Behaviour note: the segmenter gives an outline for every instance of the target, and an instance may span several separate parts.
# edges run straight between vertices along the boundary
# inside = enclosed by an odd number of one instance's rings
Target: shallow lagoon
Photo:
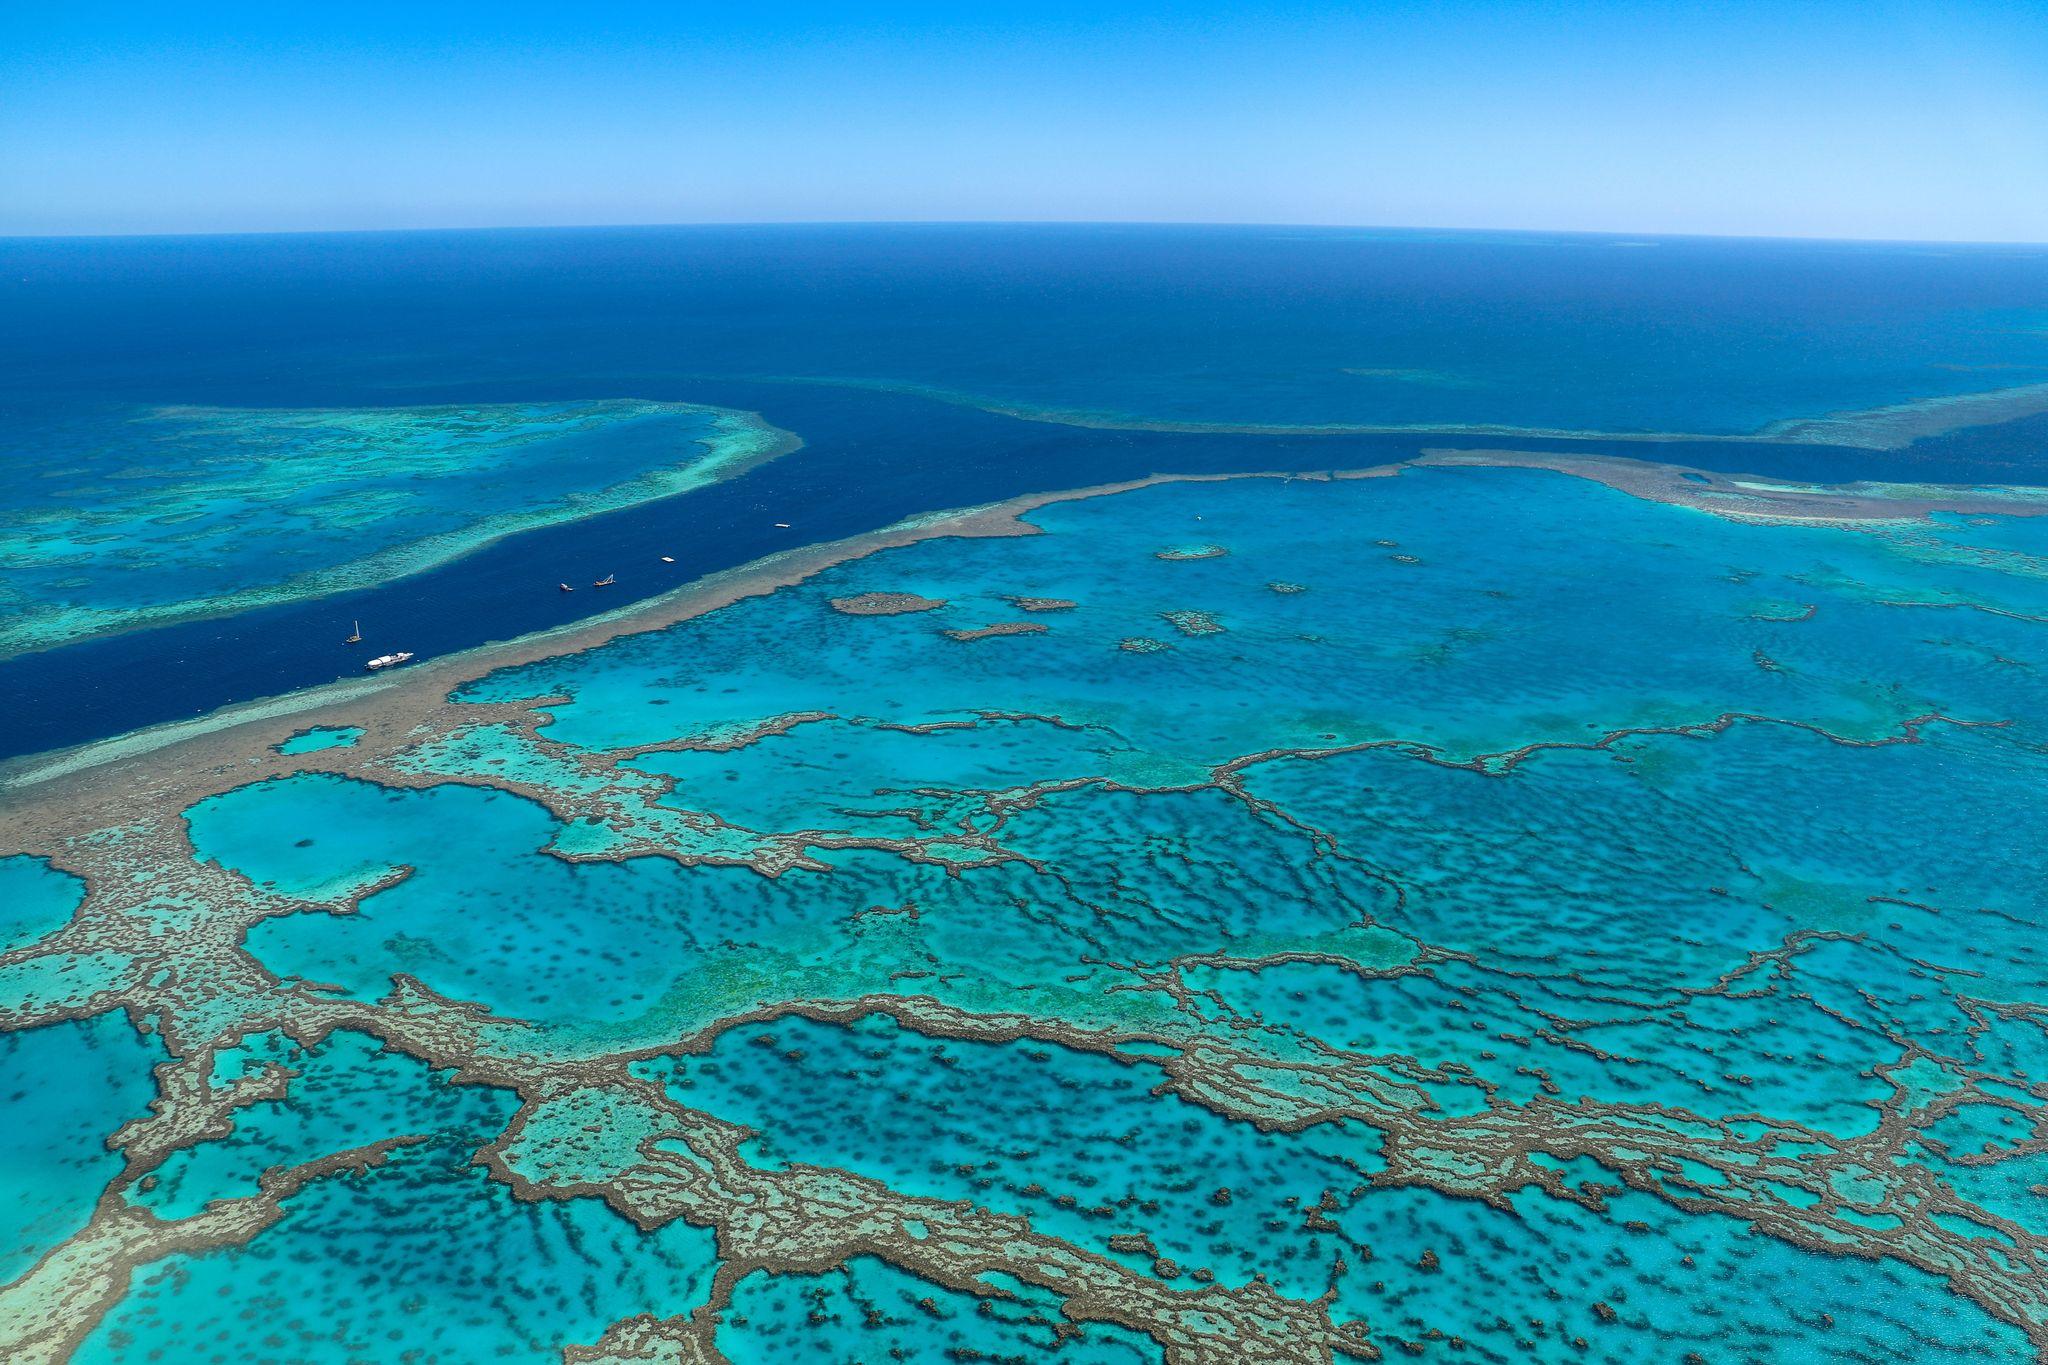
[[[363,735],[361,727],[341,726],[337,727],[315,727],[295,734],[275,747],[280,754],[293,755],[318,752],[330,749],[352,747]]]

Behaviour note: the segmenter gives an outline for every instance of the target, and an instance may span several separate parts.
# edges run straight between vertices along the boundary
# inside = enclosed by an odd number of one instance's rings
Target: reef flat
[[[0,658],[106,634],[332,594],[443,564],[510,534],[667,497],[737,474],[795,447],[795,439],[746,413],[672,402],[596,401],[354,409],[168,408],[85,417],[9,434],[36,451],[35,472],[0,489]]]
[[[774,559],[577,627],[251,713],[9,769],[0,1006],[21,1075],[93,1065],[92,1102],[14,1134],[62,1177],[9,1241],[18,1277],[0,1291],[0,1346],[10,1359],[380,1355],[395,1323],[416,1359],[726,1360],[1036,1356],[1079,1361],[2030,1359],[2048,1346],[2048,973],[2040,962],[2048,525],[2008,491],[1797,487],[1616,461],[1555,470],[1499,452],[1321,477],[1160,478],[942,515]]]
[[[1588,479],[1636,496],[1734,519],[1776,524],[1884,522],[1919,523],[1939,514],[2031,517],[2048,513],[2048,488],[1987,485],[1970,487],[1892,481],[1839,484],[1801,484],[1664,463],[1552,452],[1426,449],[1413,465],[1443,467],[1502,467],[1544,469]]]

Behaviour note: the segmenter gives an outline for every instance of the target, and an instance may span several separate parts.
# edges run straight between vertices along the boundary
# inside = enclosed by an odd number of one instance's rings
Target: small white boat
[[[673,563],[674,561],[673,557],[664,555],[660,557],[661,562],[666,563]]]
[[[560,590],[565,593],[573,592],[574,590],[565,582],[559,584]]]
[[[773,523],[777,528],[784,529],[789,529],[790,525],[789,523],[779,523]]]
[[[371,659],[366,664],[367,669],[373,671],[404,663],[412,659],[414,655],[410,652],[398,652]]]

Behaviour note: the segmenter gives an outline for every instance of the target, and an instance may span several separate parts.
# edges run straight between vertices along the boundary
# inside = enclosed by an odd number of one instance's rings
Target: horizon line
[[[970,228],[974,227],[1255,229],[1326,232],[1379,232],[1607,238],[1664,241],[1764,242],[1888,246],[2048,249],[2048,238],[1934,238],[1830,235],[1806,233],[1725,233],[1589,228],[1458,226],[1429,224],[1300,222],[1253,220],[1028,218],[841,218],[726,219],[362,227],[235,228],[189,231],[0,233],[0,243],[172,240],[272,237],[383,236],[433,234],[649,230],[804,228]]]

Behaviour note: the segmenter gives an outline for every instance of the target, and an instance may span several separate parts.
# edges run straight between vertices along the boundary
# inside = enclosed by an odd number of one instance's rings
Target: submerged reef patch
[[[1044,623],[1023,621],[999,622],[976,628],[947,629],[944,633],[953,640],[966,642],[996,637],[1045,633],[1049,628]]]
[[[1976,427],[1998,425],[2048,413],[2048,383],[2023,384],[1961,393],[1943,393],[1870,407],[1839,410],[1815,417],[1777,418],[1749,430],[1606,428],[1460,420],[1453,409],[1431,421],[1261,420],[1185,420],[1128,411],[1088,409],[1006,399],[939,385],[840,377],[786,376],[784,381],[905,394],[1023,420],[1094,429],[1189,434],[1269,436],[1314,435],[1403,435],[1497,439],[1593,440],[1608,443],[1678,444],[1692,442],[1767,445],[1821,444],[1878,451],[1899,451],[1922,439]],[[1485,385],[1446,384],[1429,386],[1446,389],[1481,388]]]
[[[918,613],[941,609],[948,604],[943,600],[924,597],[913,593],[871,591],[831,599],[829,605],[833,610],[842,614],[856,616],[877,616]]]
[[[1225,629],[1211,612],[1188,609],[1178,609],[1159,613],[1183,635],[1191,637],[1224,633]]]
[[[0,658],[106,634],[343,592],[446,563],[509,534],[667,497],[729,477],[796,447],[795,438],[748,413],[677,403],[608,399],[483,405],[336,409],[160,408],[25,433],[52,452],[45,477],[7,481],[0,500]]]

